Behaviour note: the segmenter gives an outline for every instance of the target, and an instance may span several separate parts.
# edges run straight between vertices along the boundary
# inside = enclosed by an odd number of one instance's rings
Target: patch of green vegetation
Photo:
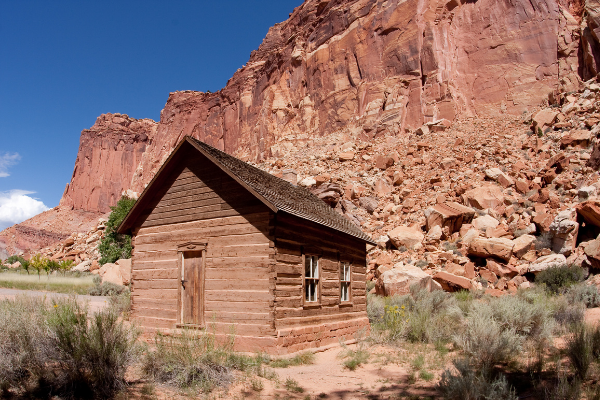
[[[562,266],[551,267],[540,272],[536,276],[535,282],[545,287],[550,293],[555,294],[563,293],[566,289],[581,281],[585,278],[585,272],[582,267],[562,265]]]
[[[99,262],[100,264],[113,263],[119,259],[124,259],[131,258],[132,245],[131,244],[131,236],[127,235],[118,234],[116,230],[134,205],[136,201],[125,196],[120,199],[115,207],[111,207],[112,211],[107,222],[104,236],[100,241],[98,249],[101,255]]]
[[[283,358],[271,360],[268,364],[272,367],[277,368],[286,368],[291,366],[308,365],[313,364],[315,358],[314,353],[310,352],[303,352],[291,358]]]

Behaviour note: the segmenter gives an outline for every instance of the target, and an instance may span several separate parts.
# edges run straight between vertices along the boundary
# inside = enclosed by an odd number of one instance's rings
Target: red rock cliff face
[[[481,0],[477,1],[441,0],[338,0],[322,1],[308,0],[293,12],[288,20],[271,28],[258,50],[253,52],[248,63],[235,73],[224,89],[211,94],[188,91],[171,93],[162,113],[155,140],[150,144],[139,168],[131,183],[134,190],[140,191],[183,135],[191,135],[243,158],[254,160],[285,153],[285,141],[295,143],[342,129],[368,137],[384,132],[399,134],[419,126],[425,122],[443,118],[453,120],[456,116],[498,112],[518,114],[539,103],[560,85],[577,86],[578,58],[581,4],[543,0]]]
[[[582,69],[580,59],[583,2],[563,0],[308,0],[293,12],[288,20],[271,28],[260,47],[252,53],[249,62],[234,74],[224,89],[214,94],[189,91],[171,93],[157,125],[149,120],[137,121],[117,115],[102,115],[92,129],[84,131],[72,181],[66,190],[61,204],[90,211],[106,211],[129,187],[139,193],[183,136],[190,135],[244,159],[257,160],[273,155],[282,156],[290,146],[309,143],[311,138],[342,130],[353,135],[368,138],[381,134],[403,134],[429,121],[477,114],[502,113],[520,114],[543,100],[558,87],[577,87]]]
[[[70,207],[75,209],[96,212],[107,212],[120,198],[123,191],[129,189],[132,176],[141,161],[142,157],[156,130],[156,123],[148,119],[138,120],[130,118],[126,115],[108,113],[101,115],[90,129],[82,131],[79,149],[71,182],[67,186],[60,203],[60,207]]]

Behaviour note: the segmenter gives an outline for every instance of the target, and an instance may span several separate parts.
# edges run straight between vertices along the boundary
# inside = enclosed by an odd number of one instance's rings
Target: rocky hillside
[[[86,223],[94,225],[98,216],[108,210],[125,191],[140,192],[183,136],[191,135],[246,160],[257,162],[294,157],[298,149],[343,137],[364,147],[352,149],[359,155],[397,153],[403,163],[405,154],[415,163],[407,169],[437,171],[444,177],[448,171],[417,155],[424,151],[418,145],[412,154],[406,154],[402,147],[418,136],[426,138],[446,127],[448,157],[459,133],[473,130],[473,134],[463,133],[463,148],[473,140],[482,141],[474,152],[485,157],[488,146],[497,146],[494,121],[513,121],[531,113],[543,100],[560,101],[557,94],[578,91],[582,80],[595,76],[599,59],[597,4],[593,1],[545,0],[479,1],[413,0],[308,0],[292,12],[289,19],[272,27],[258,49],[252,53],[247,64],[235,73],[223,89],[215,93],[187,91],[170,93],[159,122],[132,119],[120,114],[101,115],[93,127],[82,132],[79,152],[71,181],[65,190],[59,209],[90,212]],[[9,251],[35,250],[35,246],[23,247],[18,232],[9,234],[0,232],[0,240]],[[421,203],[409,204],[395,218],[413,218]],[[72,227],[57,224],[52,232],[70,236]],[[457,184],[442,179],[436,187]],[[403,179],[392,174],[389,178],[398,183]],[[397,187],[409,190],[410,181]],[[478,120],[478,129],[468,126]],[[484,121],[493,131],[484,131]],[[364,197],[358,190],[353,196]]]
[[[600,85],[590,80],[579,91],[556,95],[556,103],[520,117],[510,116],[459,119],[450,127],[441,122],[425,124],[410,134],[401,137],[389,135],[366,141],[350,129],[313,139],[291,148],[286,158],[272,157],[255,164],[268,172],[306,187],[351,221],[359,225],[377,241],[378,246],[370,249],[368,279],[376,281],[376,290],[385,295],[406,293],[411,284],[418,283],[425,287],[441,287],[447,290],[481,288],[495,295],[529,286],[537,273],[553,265],[573,264],[585,266],[595,273],[600,266],[600,196],[600,176],[597,171],[600,166]],[[85,234],[76,234],[55,246],[42,250],[50,257],[86,261],[88,269],[98,257],[97,244],[103,233],[103,222]]]

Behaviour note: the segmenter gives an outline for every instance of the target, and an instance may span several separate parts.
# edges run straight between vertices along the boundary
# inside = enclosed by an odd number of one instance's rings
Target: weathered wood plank
[[[132,296],[137,296],[145,298],[177,300],[177,290],[171,289],[136,289],[134,288],[132,292]]]
[[[166,319],[171,319],[175,320],[177,317],[177,310],[171,310],[156,308],[146,308],[137,306],[132,310],[134,317],[146,317]]]
[[[132,266],[132,270],[134,271],[148,269],[177,269],[177,259],[164,261],[165,260],[159,260],[155,261],[151,260],[138,260],[137,256],[133,258]]]
[[[234,273],[226,279],[206,279],[205,286],[207,290],[234,290],[242,292],[250,288],[254,290],[268,290],[270,282],[269,279],[242,279],[236,274]]]
[[[221,227],[210,227],[190,229],[184,229],[178,230],[174,229],[164,233],[141,236],[136,237],[136,248],[143,245],[153,244],[170,243],[179,244],[194,238],[202,237],[206,239],[231,234],[239,235],[254,234],[260,234],[265,235],[268,231],[268,223],[267,220],[252,224],[247,222],[233,225],[225,225]]]
[[[257,280],[269,280],[274,274],[267,269],[266,265],[257,267],[253,265],[248,267],[228,267],[224,268],[219,266],[218,268],[206,268],[206,280],[231,279],[233,278],[245,281],[256,279]]]
[[[208,257],[238,257],[243,256],[262,255],[266,255],[274,253],[274,249],[270,248],[268,243],[264,243],[260,244],[237,246],[229,246],[223,247],[213,246],[209,246],[207,250],[208,253]]]
[[[229,301],[248,302],[265,301],[272,300],[273,296],[268,290],[233,290],[227,291],[215,290],[211,290],[207,288],[205,291],[205,299],[208,301]]]
[[[134,282],[140,280],[167,279],[177,279],[179,276],[178,272],[176,268],[171,268],[169,269],[147,269],[143,270],[133,269],[132,272],[132,278]]]
[[[260,232],[256,233],[238,234],[236,230],[233,228],[228,231],[226,236],[215,237],[206,235],[211,233],[209,232],[206,234],[191,233],[185,236],[179,236],[179,241],[165,240],[161,242],[148,244],[136,244],[135,249],[136,252],[177,250],[177,245],[185,241],[190,241],[196,238],[201,238],[209,241],[209,250],[216,247],[235,246],[242,246],[260,244],[268,244],[269,240],[264,234]]]
[[[254,224],[264,220],[269,220],[271,216],[269,211],[265,211],[252,214],[245,214],[242,216],[232,216],[186,222],[180,224],[167,227],[162,226],[158,227],[153,227],[141,228],[136,237],[136,242],[138,238],[140,238],[155,235],[155,234],[159,236],[172,231],[202,229],[212,227],[217,227],[249,223]]]
[[[134,263],[148,261],[176,262],[177,258],[177,249],[173,250],[165,251],[151,251],[141,252],[135,251],[135,259]]]
[[[178,223],[195,221],[201,219],[209,219],[234,216],[239,215],[252,214],[266,211],[268,209],[263,204],[247,206],[232,209],[225,209],[218,211],[205,212],[205,211],[183,215],[178,217],[168,218],[150,221],[146,220],[142,225],[142,227],[150,227],[162,225],[178,224]]]
[[[177,310],[177,299],[161,299],[147,298],[136,295],[136,293],[132,293],[131,297],[132,299],[132,307],[153,308],[159,308],[173,310]]]
[[[206,321],[209,322],[213,319],[216,319],[218,314],[224,311],[239,312],[269,312],[271,308],[269,301],[258,301],[254,302],[240,301],[219,301],[205,300],[205,313]]]
[[[247,267],[252,266],[258,268],[263,267],[267,268],[269,266],[270,262],[268,255],[261,254],[254,256],[248,256],[238,257],[234,256],[230,257],[207,257],[207,267],[213,268],[230,267]]]
[[[143,327],[160,328],[175,328],[176,323],[176,319],[166,319],[146,317],[141,317],[143,316],[137,317],[133,312],[132,317],[133,322],[138,324]]]
[[[141,289],[177,289],[180,284],[180,280],[176,279],[153,279],[151,280],[135,280],[132,282],[134,290]]]

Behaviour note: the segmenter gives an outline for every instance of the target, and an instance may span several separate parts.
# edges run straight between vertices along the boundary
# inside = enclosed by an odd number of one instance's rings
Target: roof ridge
[[[211,146],[197,139],[187,136],[211,156],[217,162],[249,186],[277,209],[307,220],[320,224],[350,235],[372,244],[376,243],[356,225],[337,212],[307,189],[302,187],[296,186],[259,168]]]

